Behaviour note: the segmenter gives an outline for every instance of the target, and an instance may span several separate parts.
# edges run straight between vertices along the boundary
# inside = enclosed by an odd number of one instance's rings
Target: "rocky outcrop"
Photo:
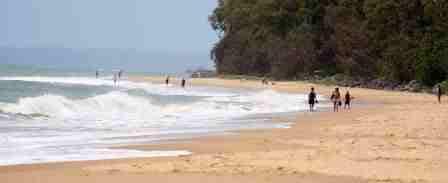
[[[424,86],[416,80],[411,81],[407,83],[401,83],[393,81],[389,81],[384,79],[371,79],[353,78],[340,75],[337,75],[329,77],[323,78],[318,78],[308,79],[309,81],[319,83],[328,84],[332,84],[347,87],[369,88],[370,89],[382,89],[387,90],[404,91],[415,92],[430,91],[431,89]]]

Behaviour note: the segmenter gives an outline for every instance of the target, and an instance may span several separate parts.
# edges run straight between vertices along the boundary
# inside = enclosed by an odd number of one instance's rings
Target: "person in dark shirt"
[[[186,82],[186,81],[183,77],[181,83],[182,88],[185,88]]]
[[[312,86],[311,91],[308,96],[308,102],[310,110],[310,112],[313,112],[314,111],[314,107],[317,102],[318,102],[317,100],[317,96],[315,92],[315,90]]]
[[[344,109],[349,108],[347,109],[351,109],[351,102],[354,97],[353,98],[348,90],[345,95],[344,102]]]
[[[442,85],[438,85],[437,90],[438,101],[439,103],[443,102],[441,100],[441,96],[442,98],[443,92],[441,86]]]
[[[167,76],[165,82],[166,85],[169,85],[170,76]]]

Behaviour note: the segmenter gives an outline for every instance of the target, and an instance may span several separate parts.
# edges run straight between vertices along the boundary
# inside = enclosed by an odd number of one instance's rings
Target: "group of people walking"
[[[333,111],[335,112],[339,112],[339,107],[340,109],[344,103],[344,109],[351,109],[351,105],[352,101],[354,98],[351,94],[349,90],[347,90],[345,96],[342,98],[339,88],[335,88],[331,95],[330,99],[333,105]],[[313,112],[315,109],[315,105],[318,103],[317,96],[316,92],[314,87],[312,87],[310,92],[308,95],[308,101],[310,112]],[[114,72],[113,79],[115,86],[121,78],[123,74],[123,70],[119,70],[116,74]],[[438,102],[441,103],[441,98],[443,94],[442,88],[439,84],[436,89],[436,93],[438,98]],[[181,78],[181,87],[184,88],[186,84],[186,82],[185,78]],[[165,80],[165,84],[168,85],[170,84],[170,76],[167,76]],[[268,84],[268,83],[267,79],[263,78],[262,83],[263,85]],[[96,78],[99,78],[100,73],[98,69],[96,72]]]
[[[120,69],[118,72],[114,72],[113,77],[114,85],[117,85],[120,79],[122,78],[124,71]],[[96,78],[98,79],[100,76],[100,70],[96,70],[95,75]]]
[[[330,99],[333,105],[333,110],[334,112],[338,112],[340,107],[342,107],[342,102],[344,102],[344,109],[350,109],[351,107],[351,103],[354,98],[350,93],[347,89],[347,91],[342,101],[342,97],[339,88],[335,88],[335,89],[332,93]],[[315,109],[315,104],[319,103],[318,102],[316,93],[314,87],[312,87],[310,92],[308,96],[308,102],[310,110],[310,112],[313,112]]]
[[[115,86],[116,85],[117,85],[122,76],[123,72],[122,70],[119,70],[118,73],[114,73],[113,78]]]
[[[335,89],[332,94],[330,99],[333,103],[333,108],[335,112],[338,112],[340,107],[342,106],[342,102],[341,95],[339,89],[340,88],[335,88]],[[347,90],[345,95],[343,99],[344,105],[344,109],[350,109],[351,107],[351,101],[355,98],[350,94],[351,93]]]
[[[330,99],[333,105],[333,111],[335,112],[339,112],[339,108],[343,106],[341,105],[344,104],[344,109],[351,109],[351,105],[352,101],[355,98],[351,95],[350,91],[347,90],[345,96],[342,98],[339,88],[335,88],[331,95]],[[310,92],[308,96],[308,102],[310,110],[311,113],[315,110],[315,106],[318,102],[316,93],[314,87],[312,87]],[[439,84],[436,89],[436,94],[438,99],[438,103],[442,103],[442,99],[443,92],[442,88]]]
[[[181,80],[181,87],[184,88],[185,88],[186,84],[186,80],[187,79],[183,78]],[[167,76],[165,80],[165,84],[168,85],[170,84],[170,76]]]

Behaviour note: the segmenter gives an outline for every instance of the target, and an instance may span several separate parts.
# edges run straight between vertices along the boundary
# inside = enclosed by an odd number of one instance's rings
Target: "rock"
[[[442,92],[443,94],[447,94],[448,90],[448,81],[443,81],[445,82],[442,82],[438,84],[437,84],[431,89],[431,93],[436,94],[438,93],[438,86],[441,86]]]
[[[366,88],[379,89],[380,89],[384,88],[386,84],[385,83],[383,80],[379,79],[375,79],[366,83]]]
[[[433,94],[437,94],[438,89],[438,85],[435,85],[431,90],[432,95]]]
[[[383,88],[386,90],[394,90],[394,88],[390,86],[387,86]]]
[[[412,92],[417,92],[421,91],[423,87],[422,86],[418,81],[414,80],[413,80],[409,82],[405,87],[406,90]]]
[[[399,87],[400,84],[397,82],[389,81],[385,83],[385,85],[384,89],[389,90],[394,90],[398,87]]]
[[[406,85],[400,84],[402,85],[398,85],[395,89],[395,90],[400,91],[406,91]]]
[[[312,79],[317,80],[321,80],[323,78],[319,75],[314,75],[312,78]]]
[[[362,86],[362,82],[360,81],[354,81],[348,86],[353,87],[358,87]]]

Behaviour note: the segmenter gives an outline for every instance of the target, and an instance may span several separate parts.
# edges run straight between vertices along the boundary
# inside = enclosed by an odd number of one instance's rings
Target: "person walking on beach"
[[[354,97],[353,98],[348,90],[345,95],[344,102],[344,109],[351,109],[351,100],[355,98]]]
[[[118,73],[118,79],[120,80],[123,74],[123,70],[120,69]]]
[[[182,77],[181,86],[183,88],[185,88],[186,82],[187,81],[183,78]]]
[[[113,78],[114,84],[116,87],[117,83],[117,74],[114,73]]]
[[[341,95],[339,91],[339,88],[335,88],[335,89],[332,94],[330,99],[331,99],[334,105],[334,112],[338,112],[339,111],[339,107],[342,105],[341,100]]]
[[[318,103],[317,99],[317,95],[316,95],[314,87],[313,88],[312,86],[311,91],[308,96],[308,102],[310,110],[310,112],[313,112],[314,111],[314,107],[316,103]]]
[[[165,84],[168,85],[169,85],[170,76],[167,76],[165,80]]]
[[[437,88],[437,93],[439,105],[442,101],[441,100],[441,98],[443,94],[443,93],[440,83]]]

